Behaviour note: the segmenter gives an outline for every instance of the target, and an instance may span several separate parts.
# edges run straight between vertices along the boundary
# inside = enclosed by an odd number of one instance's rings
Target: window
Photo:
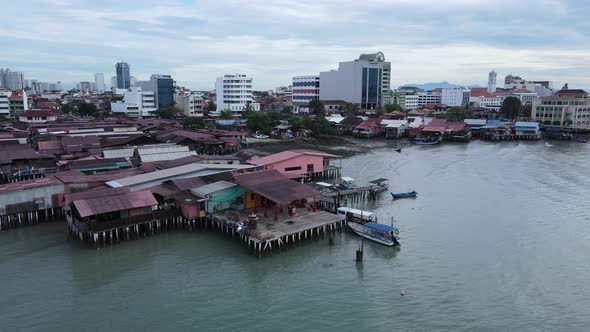
[[[297,166],[295,167],[287,167],[285,168],[285,172],[293,171],[297,171],[302,169],[302,167],[301,166]]]
[[[309,173],[313,173],[314,171],[314,164],[307,164],[307,172]]]

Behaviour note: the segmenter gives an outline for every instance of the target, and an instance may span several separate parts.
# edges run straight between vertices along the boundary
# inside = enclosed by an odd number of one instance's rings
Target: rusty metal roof
[[[154,206],[158,204],[152,193],[148,190],[139,190],[141,191],[123,193],[118,195],[114,195],[84,199],[74,200],[73,203],[81,217],[86,217],[106,213],[130,209]]]
[[[320,195],[319,191],[311,187],[292,180],[275,170],[269,170],[242,174],[234,176],[235,181],[244,187],[248,190],[265,197],[277,203],[286,203],[316,195]]]

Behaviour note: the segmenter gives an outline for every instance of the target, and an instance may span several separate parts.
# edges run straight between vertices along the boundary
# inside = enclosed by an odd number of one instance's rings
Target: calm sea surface
[[[390,178],[392,191],[417,190],[419,199],[394,201],[386,195],[366,209],[376,210],[384,224],[393,216],[402,236],[402,247],[400,251],[366,242],[363,265],[355,265],[354,256],[360,240],[352,234],[343,233],[331,247],[326,240],[311,242],[270,258],[258,259],[248,256],[240,246],[213,233],[170,233],[94,251],[67,240],[64,224],[46,224],[0,233],[0,331],[162,330],[355,331],[509,330],[518,331],[588,331],[590,327],[590,144],[529,142],[493,144],[476,141],[466,145],[446,144],[435,147],[408,146],[403,142],[373,143],[373,152],[342,161],[344,173],[361,183],[380,177]],[[400,144],[402,154],[391,151]]]

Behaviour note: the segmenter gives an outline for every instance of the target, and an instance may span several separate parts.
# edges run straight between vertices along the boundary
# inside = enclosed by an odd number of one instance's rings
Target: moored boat
[[[337,210],[337,214],[345,216],[347,221],[358,222],[356,223],[377,222],[377,217],[375,213],[347,207],[339,207]]]
[[[401,193],[395,193],[391,192],[391,194],[394,199],[409,198],[413,198],[417,197],[417,192],[415,191],[411,191],[413,192]]]
[[[414,140],[415,144],[420,145],[433,145],[438,144],[442,142],[442,136],[437,136],[435,137],[416,137]]]
[[[371,222],[363,224],[352,222],[348,222],[349,228],[356,234],[362,237],[387,246],[400,246],[399,239],[399,230],[395,227],[377,223]]]

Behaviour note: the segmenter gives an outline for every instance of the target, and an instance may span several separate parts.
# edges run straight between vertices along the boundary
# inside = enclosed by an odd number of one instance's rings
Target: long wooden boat
[[[377,223],[373,222],[365,223],[364,224],[352,222],[348,222],[349,228],[356,234],[362,237],[387,246],[400,246],[399,239],[399,230],[395,227]]]

